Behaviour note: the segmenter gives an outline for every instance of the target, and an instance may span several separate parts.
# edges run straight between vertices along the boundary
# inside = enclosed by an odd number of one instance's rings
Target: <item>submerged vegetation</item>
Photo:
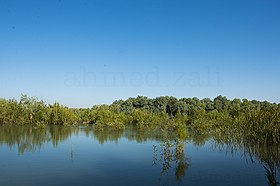
[[[266,101],[261,102],[254,100],[250,101],[246,99],[236,99],[230,100],[222,96],[218,96],[213,100],[206,98],[201,100],[197,98],[186,98],[178,99],[174,97],[164,96],[151,99],[142,96],[116,101],[110,105],[97,105],[87,109],[78,109],[68,108],[58,103],[48,104],[39,99],[23,95],[19,101],[12,99],[0,99],[0,125],[26,125],[39,128],[43,128],[50,125],[70,126],[75,125],[93,125],[96,130],[102,131],[106,129],[115,130],[122,130],[126,127],[130,126],[134,126],[141,130],[149,128],[158,128],[169,131],[177,131],[180,139],[187,137],[187,130],[191,130],[193,134],[205,135],[215,133],[216,135],[223,134],[244,140],[249,140],[257,142],[276,143],[280,141],[280,104],[270,103]]]

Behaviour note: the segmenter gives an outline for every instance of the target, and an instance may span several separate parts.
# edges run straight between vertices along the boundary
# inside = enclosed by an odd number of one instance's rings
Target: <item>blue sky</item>
[[[50,103],[57,101],[71,107],[90,107],[94,104],[110,103],[116,99],[123,99],[140,95],[155,97],[163,95],[172,95],[178,97],[196,97],[201,98],[208,97],[213,98],[220,94],[232,98],[236,97],[280,102],[279,72],[280,68],[280,0],[274,0],[173,0],[74,0],[24,1],[0,0],[0,97],[9,98],[13,97],[19,98],[22,93],[41,98]]]

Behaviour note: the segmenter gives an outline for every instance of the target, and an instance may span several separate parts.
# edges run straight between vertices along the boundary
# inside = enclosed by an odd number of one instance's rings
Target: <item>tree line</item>
[[[224,96],[218,96],[212,100],[208,98],[201,99],[195,98],[183,98],[179,99],[171,96],[163,96],[152,99],[144,96],[139,96],[135,98],[129,98],[126,100],[118,100],[109,105],[95,105],[91,108],[85,109],[77,109],[69,108],[58,103],[48,104],[42,100],[34,97],[29,97],[26,95],[22,95],[20,100],[12,99],[0,99],[0,125],[25,125],[37,127],[44,127],[50,125],[60,125],[64,126],[81,125],[93,125],[98,130],[110,129],[115,130],[121,130],[128,126],[134,126],[140,129],[154,128],[159,127],[168,130],[177,131],[180,136],[185,137],[187,127],[195,133],[228,133],[228,135],[236,135],[236,131],[243,136],[257,140],[266,140],[272,142],[276,142],[280,141],[280,104],[272,103],[265,101],[250,100],[237,98],[232,100],[228,99]]]

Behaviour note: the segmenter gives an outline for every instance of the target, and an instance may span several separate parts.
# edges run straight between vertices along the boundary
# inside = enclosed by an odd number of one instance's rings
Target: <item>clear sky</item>
[[[140,95],[151,97],[166,95],[181,97],[213,98],[220,94],[232,98],[236,97],[280,102],[280,0],[74,0],[18,0],[0,0],[0,97],[9,98],[19,98],[22,93],[41,98],[50,103],[56,101],[71,107],[89,107],[95,104],[110,103],[116,99],[123,99]]]

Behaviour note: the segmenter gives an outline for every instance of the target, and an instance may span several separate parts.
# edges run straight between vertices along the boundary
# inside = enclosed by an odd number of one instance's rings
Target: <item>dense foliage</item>
[[[178,99],[174,97],[164,96],[152,99],[142,96],[116,101],[110,105],[96,105],[89,109],[74,109],[68,108],[57,103],[50,105],[41,100],[23,95],[19,101],[12,99],[0,99],[0,124],[5,125],[28,125],[36,127],[44,127],[48,125],[61,125],[65,126],[76,125],[93,125],[98,130],[110,129],[117,130],[121,130],[128,126],[134,126],[142,130],[146,128],[154,128],[158,127],[165,130],[177,131],[181,138],[186,137],[186,131],[187,127],[195,133],[203,134],[210,133],[234,135],[239,135],[248,139],[271,142],[280,142],[280,104],[270,103],[266,101],[261,102],[254,100],[250,101],[246,99],[236,99],[230,100],[223,96],[218,96],[213,100],[206,98],[201,100],[195,97]]]

